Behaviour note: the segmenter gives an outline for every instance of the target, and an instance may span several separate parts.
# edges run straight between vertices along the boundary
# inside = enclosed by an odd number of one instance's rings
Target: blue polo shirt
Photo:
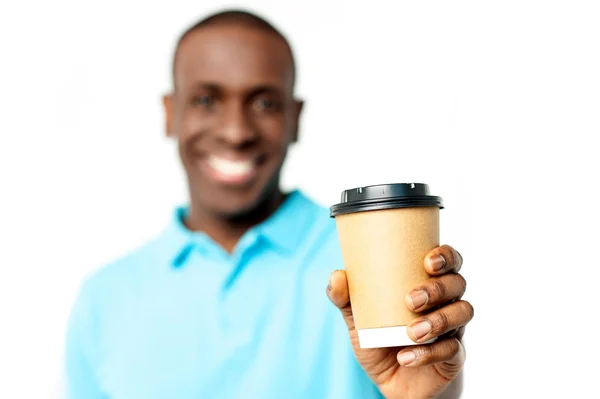
[[[78,399],[283,398],[382,398],[380,393],[355,360],[344,321],[325,293],[330,272],[343,266],[334,221],[329,218],[328,210],[317,205],[300,192],[295,190],[269,219],[249,230],[230,255],[205,234],[187,230],[182,222],[186,209],[178,209],[170,226],[153,241],[114,263],[101,269],[85,281],[70,317],[66,346],[66,365],[69,397]]]

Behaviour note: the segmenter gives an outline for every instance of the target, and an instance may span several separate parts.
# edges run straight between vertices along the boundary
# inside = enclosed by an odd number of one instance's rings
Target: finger
[[[438,337],[450,331],[466,325],[473,317],[474,313],[473,307],[469,302],[461,300],[447,305],[422,317],[417,318],[409,324],[407,331],[410,338],[414,341],[420,343],[425,342],[433,338]]]
[[[451,273],[437,277],[433,277],[418,285],[412,290],[406,294],[405,301],[409,309],[418,312],[424,311],[440,305],[453,301],[458,300],[464,295],[466,288],[466,280],[459,274],[455,273]]]
[[[445,335],[448,337],[452,337],[456,338],[463,343],[462,340],[463,337],[465,332],[465,326],[463,326],[455,330],[451,331],[447,334]]]
[[[336,270],[330,275],[329,284],[326,289],[327,295],[334,305],[340,309],[345,319],[348,324],[349,328],[354,326],[352,315],[347,278],[346,274],[344,270]]]
[[[424,261],[426,270],[430,275],[434,276],[444,274],[450,272],[459,272],[462,266],[463,259],[459,252],[447,245],[443,245],[430,251],[426,256]]]
[[[406,367],[416,367],[425,365],[436,364],[438,371],[447,379],[452,379],[459,373],[463,366],[466,358],[465,349],[458,339],[453,337],[449,337],[431,344],[407,347],[398,353],[397,358],[400,365]]]

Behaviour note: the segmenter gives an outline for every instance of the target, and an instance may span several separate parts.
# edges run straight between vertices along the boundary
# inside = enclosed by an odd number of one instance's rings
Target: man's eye
[[[192,104],[196,106],[209,107],[210,107],[214,104],[214,100],[211,96],[207,95],[203,95],[201,96],[197,96],[192,99]]]
[[[274,111],[279,109],[280,108],[280,104],[276,101],[271,99],[266,98],[256,99],[254,106],[255,109],[259,111]]]

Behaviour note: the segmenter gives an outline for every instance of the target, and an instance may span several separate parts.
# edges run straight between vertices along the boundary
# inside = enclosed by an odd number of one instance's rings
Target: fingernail
[[[413,362],[416,358],[415,354],[411,351],[406,351],[408,352],[402,352],[398,354],[398,361],[401,365],[405,366]]]
[[[418,340],[422,338],[428,334],[431,331],[432,327],[429,321],[425,320],[424,320],[410,327],[411,330],[416,339]]]
[[[425,291],[421,290],[415,290],[417,291],[413,291],[410,295],[410,297],[413,307],[413,309],[416,310],[420,308],[427,303],[428,299],[428,295]]]
[[[333,275],[339,270],[335,269],[330,275],[330,277],[328,281],[327,292],[331,292],[332,290],[332,286],[331,284]]]
[[[446,265],[446,261],[444,257],[441,255],[436,255],[438,256],[431,257],[429,258],[429,262],[431,267],[435,272],[439,271]]]

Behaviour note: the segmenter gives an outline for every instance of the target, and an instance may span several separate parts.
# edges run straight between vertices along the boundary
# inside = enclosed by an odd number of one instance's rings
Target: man
[[[423,262],[432,278],[413,291],[406,299],[409,308],[434,311],[412,322],[409,335],[418,343],[441,337],[430,345],[362,350],[358,347],[345,273],[334,269],[343,267],[334,223],[325,210],[298,191],[285,194],[279,189],[279,177],[288,146],[297,139],[302,102],[294,98],[295,67],[291,49],[283,36],[264,20],[244,12],[232,11],[217,14],[199,22],[181,36],[174,59],[174,91],[164,97],[167,134],[178,142],[180,157],[189,181],[190,206],[178,209],[171,225],[157,239],[96,273],[84,283],[70,320],[67,341],[68,390],[72,398],[361,398],[431,398],[441,394],[456,397],[459,391],[458,377],[466,355],[459,339],[473,312],[471,305],[461,300],[466,281],[458,274],[463,258],[447,245],[433,250]]]

